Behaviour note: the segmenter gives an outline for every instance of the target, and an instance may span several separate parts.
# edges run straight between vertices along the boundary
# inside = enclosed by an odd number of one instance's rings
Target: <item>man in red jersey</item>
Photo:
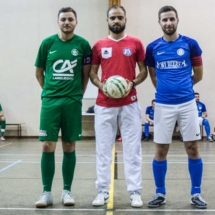
[[[99,206],[103,205],[109,201],[110,177],[110,167],[112,160],[112,149],[115,142],[117,127],[118,124],[122,136],[124,167],[127,189],[130,193],[131,207],[142,207],[143,204],[140,193],[141,189],[142,176],[141,171],[142,162],[141,147],[141,110],[138,104],[135,86],[139,84],[145,80],[147,76],[147,71],[144,64],[145,54],[144,48],[142,43],[139,39],[126,35],[124,31],[125,29],[127,19],[124,7],[117,5],[112,5],[107,12],[107,20],[110,32],[109,36],[96,42],[92,50],[92,64],[90,74],[90,78],[93,84],[99,88],[95,108],[95,121],[96,143],[96,155],[97,153],[96,164],[97,176],[96,187],[98,191],[98,195],[92,203],[93,206]],[[123,98],[115,99],[108,97],[105,92],[103,87],[106,79],[114,75],[119,75],[125,78],[128,83],[127,93]],[[98,71],[100,64],[102,70],[101,81],[98,76]],[[139,73],[136,77],[135,72],[136,62],[139,69]]]

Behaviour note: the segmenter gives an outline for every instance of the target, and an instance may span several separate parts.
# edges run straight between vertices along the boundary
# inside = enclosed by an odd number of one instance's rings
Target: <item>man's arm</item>
[[[36,77],[41,87],[42,88],[43,88],[44,82],[44,70],[45,69],[41,68],[36,67]]]
[[[155,69],[154,67],[147,67],[150,75],[151,80],[155,88],[156,88],[157,81]]]
[[[91,82],[97,87],[101,90],[103,91],[103,84],[100,80],[98,76],[98,73],[99,65],[94,65],[96,64],[92,65],[91,64],[90,74],[89,74]]]
[[[128,83],[127,92],[124,96],[125,97],[129,94],[133,86],[134,83],[135,86],[141,83],[147,78],[148,72],[144,62],[137,62],[138,67],[139,69],[139,73],[134,80],[130,81],[127,80]]]
[[[195,84],[202,80],[203,74],[203,66],[199,66],[197,67],[193,67],[193,73],[194,73],[192,77],[193,79],[193,84]]]
[[[89,79],[89,74],[91,66],[89,63],[88,65],[84,65],[82,69],[82,86],[83,96],[86,90]]]
[[[146,119],[147,121],[152,123],[153,125],[153,120],[149,118],[149,114],[146,114]]]
[[[202,118],[206,118],[207,116],[207,112],[202,112]]]

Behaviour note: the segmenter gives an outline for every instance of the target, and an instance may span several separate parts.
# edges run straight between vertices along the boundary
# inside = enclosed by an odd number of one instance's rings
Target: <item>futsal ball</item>
[[[114,75],[116,76],[112,76],[108,78],[104,86],[104,89],[107,95],[112,98],[121,98],[126,94],[127,90],[127,81],[122,77],[118,75]]]

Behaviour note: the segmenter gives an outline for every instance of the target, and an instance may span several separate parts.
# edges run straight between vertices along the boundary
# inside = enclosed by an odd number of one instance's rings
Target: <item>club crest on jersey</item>
[[[73,56],[77,56],[78,54],[78,50],[77,49],[73,49],[71,52]]]
[[[124,48],[123,50],[123,54],[126,56],[131,56],[132,54],[132,52],[130,48]]]
[[[185,52],[184,49],[180,48],[177,50],[177,54],[180,56],[184,55]]]

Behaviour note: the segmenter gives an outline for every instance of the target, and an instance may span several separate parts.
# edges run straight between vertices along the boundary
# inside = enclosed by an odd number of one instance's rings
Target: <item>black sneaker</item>
[[[158,193],[157,194],[153,196],[151,200],[150,201],[149,200],[148,207],[153,208],[159,207],[161,205],[166,203],[165,196],[164,194]]]
[[[202,209],[206,209],[207,207],[207,202],[202,198],[200,194],[194,194],[191,199],[190,203],[193,205],[195,205],[196,208]]]
[[[149,137],[145,137],[143,140],[144,142],[149,141]]]

